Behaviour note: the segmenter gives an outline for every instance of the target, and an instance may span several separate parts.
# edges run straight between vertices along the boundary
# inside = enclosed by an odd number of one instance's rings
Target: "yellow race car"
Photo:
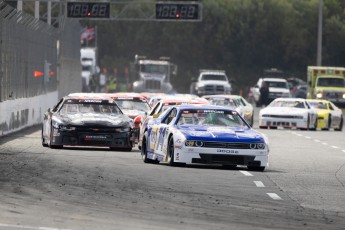
[[[307,99],[307,101],[310,106],[310,107],[315,109],[318,115],[317,129],[318,128],[319,128],[323,130],[328,130],[332,128],[336,131],[342,131],[343,125],[343,117],[342,110],[340,109],[330,101],[318,99]]]

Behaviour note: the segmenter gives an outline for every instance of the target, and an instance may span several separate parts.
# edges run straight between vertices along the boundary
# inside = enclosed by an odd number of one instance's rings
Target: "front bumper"
[[[308,128],[308,123],[306,118],[294,118],[280,117],[275,118],[271,117],[260,117],[259,120],[259,126],[262,127],[262,126],[267,127],[275,127],[294,128]]]
[[[51,143],[53,145],[83,146],[107,147],[118,148],[132,148],[133,135],[132,131],[126,132],[105,132],[102,130],[96,131],[96,128],[94,132],[86,131],[62,131],[53,127],[52,133],[53,131]]]
[[[174,161],[177,162],[189,164],[213,164],[232,165],[255,166],[267,167],[269,164],[269,158],[268,149],[256,150],[240,149],[228,149],[216,148],[194,147],[184,147],[180,149],[175,147]]]

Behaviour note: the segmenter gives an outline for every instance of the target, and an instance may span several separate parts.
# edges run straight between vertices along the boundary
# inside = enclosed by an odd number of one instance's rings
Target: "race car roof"
[[[196,109],[213,110],[218,110],[235,111],[235,112],[237,111],[228,107],[214,105],[196,104],[188,104],[186,105],[179,105],[173,106],[181,110]]]

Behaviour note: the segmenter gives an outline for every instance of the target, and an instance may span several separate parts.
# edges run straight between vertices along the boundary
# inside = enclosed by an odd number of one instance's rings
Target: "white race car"
[[[159,116],[151,119],[148,124],[142,140],[141,154],[144,162],[149,163],[165,162],[172,166],[178,164],[213,164],[227,166],[231,166],[242,165],[255,170],[262,171],[269,165],[269,148],[267,138],[261,133],[251,128],[249,124],[240,116],[238,112],[232,109],[220,106],[206,105],[185,105],[170,107]]]
[[[317,126],[317,111],[311,108],[306,99],[296,98],[277,98],[272,102],[265,108],[260,110],[259,117],[259,128],[265,129],[269,128],[272,129],[276,129],[277,127],[290,128],[295,128],[305,130],[316,130]]]

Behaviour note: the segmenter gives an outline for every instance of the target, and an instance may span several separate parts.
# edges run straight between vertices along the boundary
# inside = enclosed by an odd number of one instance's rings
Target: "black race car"
[[[131,151],[133,146],[134,137],[133,136],[133,123],[131,119],[123,113],[114,100],[100,96],[75,95],[63,97],[53,109],[48,109],[44,116],[42,131],[42,144],[44,147],[57,148],[61,148],[64,146],[86,146],[109,147],[112,149],[117,149],[127,151]]]

